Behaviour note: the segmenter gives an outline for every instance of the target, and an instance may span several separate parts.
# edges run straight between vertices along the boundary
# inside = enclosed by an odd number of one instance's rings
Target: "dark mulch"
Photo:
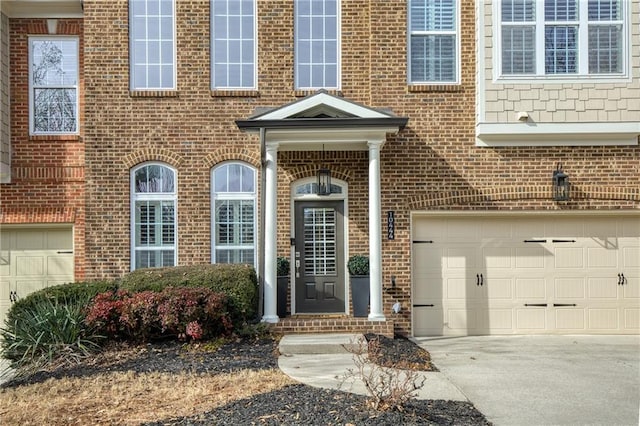
[[[315,388],[301,384],[288,386],[273,392],[253,396],[193,417],[169,419],[149,425],[342,425],[352,424],[383,425],[397,424],[420,425],[424,424],[447,425],[485,425],[489,424],[483,415],[470,403],[438,400],[414,400],[404,406],[403,411],[377,411],[369,408],[366,397],[341,391]],[[48,371],[42,371],[28,377],[6,383],[1,387],[10,387],[42,382],[49,378],[74,377],[85,377],[110,371],[159,372],[187,372],[217,374],[246,369],[260,370],[277,368],[277,342],[271,339],[239,339],[226,343],[217,349],[207,345],[183,345],[173,342],[156,343],[139,346],[121,345],[81,364],[68,368],[61,367]],[[401,338],[391,339],[375,335],[366,335],[370,345],[375,341],[378,349],[370,352],[376,363],[387,366],[398,365],[408,369],[432,371],[436,368],[431,364],[428,352],[406,339]]]

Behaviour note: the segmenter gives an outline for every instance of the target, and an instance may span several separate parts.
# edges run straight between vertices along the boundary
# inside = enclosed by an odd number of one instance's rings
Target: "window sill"
[[[36,135],[30,135],[29,138],[30,141],[81,141],[82,137],[77,134],[38,134]]]
[[[408,85],[408,92],[413,93],[429,93],[464,92],[464,86],[457,84],[444,84],[440,85]]]
[[[298,97],[304,97],[312,95],[318,92],[320,89],[295,89],[293,93],[293,96]],[[322,89],[323,90],[327,93],[331,95],[339,97],[343,97],[343,93],[341,90],[337,89]]]
[[[215,89],[211,91],[211,97],[259,97],[261,93],[257,90],[237,90],[233,89],[229,90],[223,90]]]
[[[131,98],[147,98],[151,97],[156,98],[164,98],[179,97],[179,91],[175,90],[131,90],[129,93]]]

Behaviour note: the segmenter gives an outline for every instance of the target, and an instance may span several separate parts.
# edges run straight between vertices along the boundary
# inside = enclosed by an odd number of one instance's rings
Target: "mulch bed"
[[[253,396],[193,417],[168,419],[150,425],[347,425],[431,424],[444,425],[483,425],[490,424],[482,414],[471,404],[466,402],[435,400],[413,400],[404,406],[402,411],[377,411],[369,408],[366,397],[341,391],[315,388],[297,383],[273,392]],[[113,371],[156,372],[186,372],[216,374],[227,373],[244,369],[277,369],[277,342],[271,339],[239,339],[226,343],[217,349],[207,345],[184,345],[174,342],[155,343],[139,346],[121,345],[80,364],[68,368],[62,367],[5,383],[3,388],[42,382],[49,378],[82,377]],[[373,341],[378,348],[369,354],[376,363],[386,366],[400,366],[406,369],[434,371],[428,352],[408,340],[401,338],[391,339],[375,335],[366,335],[370,348]]]

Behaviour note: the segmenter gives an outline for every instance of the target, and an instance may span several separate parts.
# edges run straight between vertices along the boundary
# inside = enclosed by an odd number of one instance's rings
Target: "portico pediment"
[[[365,150],[369,141],[384,142],[388,133],[396,133],[406,125],[408,118],[398,116],[387,110],[373,108],[327,93],[324,89],[313,94],[290,104],[268,109],[262,108],[245,120],[237,120],[236,123],[240,129],[250,132],[257,132],[264,128],[265,144],[277,143],[280,150],[320,150],[324,148],[331,150]]]

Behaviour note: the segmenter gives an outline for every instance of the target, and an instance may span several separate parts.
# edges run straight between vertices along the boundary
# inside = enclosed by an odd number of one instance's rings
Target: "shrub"
[[[131,293],[126,291],[108,292],[98,295],[89,306],[86,320],[88,324],[112,338],[141,341],[146,341],[159,338],[176,337],[182,340],[198,340],[223,334],[229,334],[233,328],[227,309],[227,300],[224,295],[205,288],[176,288],[168,287],[160,292],[146,291]]]
[[[103,339],[94,333],[84,322],[85,315],[84,310],[90,299],[78,297],[72,300],[57,298],[39,298],[32,298],[28,305],[25,304],[18,309],[12,309],[12,321],[7,323],[0,333],[2,337],[2,356],[11,361],[11,366],[18,371],[18,375],[32,371],[52,362],[59,362],[63,364],[69,364],[80,360],[99,348],[99,341]]]
[[[289,276],[290,274],[290,262],[288,258],[284,257],[278,257],[277,260],[277,276]]]
[[[364,255],[354,255],[349,258],[347,265],[350,275],[355,276],[369,276],[369,258]]]
[[[229,299],[229,308],[233,322],[239,324],[254,318],[257,314],[258,296],[258,289],[256,273],[252,266],[244,265],[218,264],[212,265],[205,265],[181,266],[176,267],[141,269],[132,272],[123,277],[119,288],[133,292],[137,292],[150,290],[158,292],[167,287],[200,287],[207,288],[215,292],[224,293]]]

